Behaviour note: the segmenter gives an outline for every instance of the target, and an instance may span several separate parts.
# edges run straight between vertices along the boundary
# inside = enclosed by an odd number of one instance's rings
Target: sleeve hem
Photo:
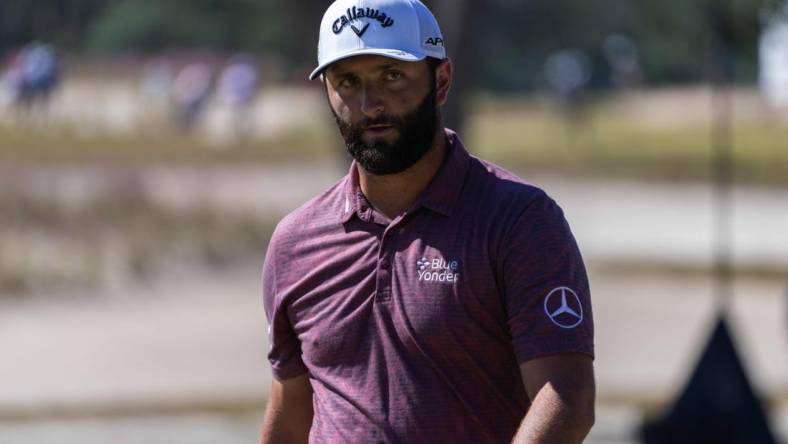
[[[589,356],[593,360],[595,359],[595,355],[593,346],[579,346],[581,347],[570,348],[537,350],[517,351],[515,352],[518,364],[522,364],[528,361],[560,354],[571,353],[583,354]]]
[[[276,380],[281,381],[291,379],[302,375],[308,373],[308,369],[303,365],[293,365],[285,367],[277,367],[273,365],[271,367],[273,376]]]

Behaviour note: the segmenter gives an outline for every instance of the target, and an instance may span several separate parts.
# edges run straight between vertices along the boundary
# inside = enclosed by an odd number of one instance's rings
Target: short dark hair
[[[437,70],[440,65],[446,60],[427,56],[426,59],[431,78],[431,82],[435,85],[436,84]]]
[[[427,58],[426,56],[426,60],[431,70],[436,70],[444,61],[444,59],[440,59],[428,56]]]

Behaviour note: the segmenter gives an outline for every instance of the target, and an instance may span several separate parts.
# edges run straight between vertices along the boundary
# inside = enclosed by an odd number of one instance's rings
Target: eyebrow
[[[381,70],[399,67],[402,66],[404,62],[392,62],[381,66],[380,67]]]
[[[326,72],[338,77],[344,77],[352,75],[356,75],[347,69],[343,69],[336,65],[327,68]],[[384,71],[388,69],[397,68],[402,67],[404,62],[396,61],[392,61],[377,66],[374,68],[380,71]]]

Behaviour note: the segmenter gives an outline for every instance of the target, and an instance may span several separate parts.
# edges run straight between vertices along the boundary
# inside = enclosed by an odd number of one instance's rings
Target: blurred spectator
[[[10,101],[17,106],[18,110],[28,115],[34,112],[41,114],[48,110],[51,93],[58,85],[60,78],[60,69],[54,49],[50,45],[37,42],[32,42],[24,47],[13,57],[9,67],[4,74],[3,82],[10,91]]]
[[[564,49],[553,54],[546,60],[544,69],[547,82],[550,87],[563,101],[572,102],[579,98],[588,84],[591,78],[591,64],[589,59],[583,51],[578,49]]]
[[[586,90],[590,82],[592,74],[591,61],[584,51],[577,49],[565,49],[552,54],[545,62],[544,71],[547,84],[558,100],[559,107],[565,123],[564,134],[568,147],[574,147],[578,142],[589,143],[580,132],[587,127]],[[594,134],[588,134],[590,138]]]
[[[204,109],[211,90],[213,73],[209,65],[201,62],[195,62],[187,65],[181,70],[175,80],[173,93],[173,97],[176,108],[176,118],[177,122],[182,128],[189,129],[193,128]]]
[[[220,75],[218,87],[218,93],[222,104],[229,106],[231,115],[231,129],[236,140],[245,140],[251,128],[252,121],[249,110],[254,101],[255,95],[257,91],[259,78],[258,69],[250,57],[242,54],[237,54],[230,59]]]
[[[760,37],[759,52],[759,82],[762,95],[768,104],[776,108],[788,107],[788,4],[780,10],[764,18],[764,29]]]
[[[146,104],[151,111],[159,117],[167,112],[169,107],[174,79],[174,74],[172,66],[168,59],[161,57],[156,57],[148,62],[143,71],[140,88]]]
[[[2,99],[2,105],[15,104],[19,101],[19,95],[22,89],[24,70],[23,62],[24,62],[23,52],[21,50],[11,56],[7,67],[0,78],[0,96]]]
[[[584,97],[586,89],[591,79],[592,72],[590,58],[580,49],[565,49],[552,54],[545,62],[544,71],[546,80],[549,87],[558,98],[562,113],[568,118],[572,124],[579,123],[584,113]]]
[[[630,88],[638,86],[642,83],[643,77],[640,62],[640,57],[638,49],[634,42],[626,36],[619,34],[612,34],[605,39],[603,45],[603,53],[610,67],[611,71],[610,75],[612,85],[617,88]]]

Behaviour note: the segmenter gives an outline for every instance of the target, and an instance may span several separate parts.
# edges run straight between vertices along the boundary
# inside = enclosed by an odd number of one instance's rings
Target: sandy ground
[[[251,264],[213,274],[175,273],[160,281],[105,298],[63,298],[57,306],[44,297],[4,304],[0,313],[0,347],[5,353],[0,369],[0,435],[5,443],[49,443],[47,436],[74,436],[57,442],[135,442],[133,436],[170,437],[146,442],[246,442],[255,438],[271,375],[265,360],[266,343],[264,314],[260,303],[257,268]],[[596,274],[592,270],[597,338],[596,366],[600,415],[595,433],[600,442],[629,442],[646,409],[666,403],[680,390],[704,342],[714,317],[710,281],[700,278],[677,282],[665,276],[626,278]],[[736,340],[755,383],[762,393],[779,394],[784,407],[788,392],[785,305],[779,283],[741,283],[732,316]],[[177,435],[191,422],[199,423],[208,435]],[[788,424],[786,412],[774,411],[774,422],[784,430]],[[211,441],[217,432],[239,437],[234,440]]]

